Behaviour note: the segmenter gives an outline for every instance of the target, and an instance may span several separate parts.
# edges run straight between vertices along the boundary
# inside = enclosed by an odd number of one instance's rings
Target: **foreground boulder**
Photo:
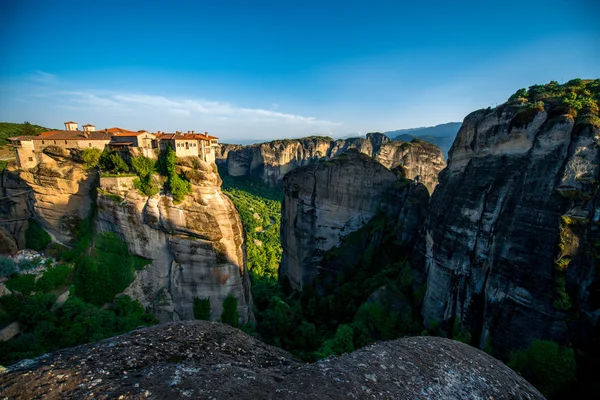
[[[344,398],[367,399],[406,399],[425,398],[448,399],[544,399],[532,386],[499,361],[474,348],[458,342],[436,337],[412,337],[376,344],[337,358],[331,358],[312,364],[302,364],[283,350],[269,346],[238,330],[222,324],[198,321],[163,324],[102,341],[57,352],[10,367],[7,373],[0,375],[0,396],[10,398],[40,398],[53,399],[76,398],[111,398],[130,399],[153,398],[236,399],[335,399]]]

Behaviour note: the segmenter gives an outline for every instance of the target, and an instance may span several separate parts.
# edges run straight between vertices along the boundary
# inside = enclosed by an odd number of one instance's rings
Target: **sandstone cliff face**
[[[151,264],[138,273],[134,282],[125,292],[153,310],[159,321],[193,319],[194,298],[211,298],[211,320],[219,320],[222,310],[222,302],[230,294],[237,298],[240,320],[243,324],[252,318],[249,277],[245,269],[244,240],[241,222],[233,204],[220,190],[221,182],[214,164],[208,164],[195,157],[181,161],[180,171],[186,174],[192,183],[192,193],[179,204],[174,204],[170,196],[160,194],[150,197],[141,196],[131,183],[124,180],[115,183],[112,179],[101,179],[101,188],[106,192],[98,194],[98,231],[115,231],[127,242],[132,253],[152,260]],[[123,201],[115,200],[114,195],[122,196]]]
[[[591,125],[575,124],[572,117],[563,114],[564,109],[546,104],[546,111],[524,110],[515,102],[490,110],[480,110],[467,116],[450,152],[448,168],[440,174],[440,183],[431,200],[431,211],[426,224],[426,236],[422,242],[415,263],[425,266],[427,283],[423,312],[425,322],[460,320],[460,325],[471,330],[481,349],[489,343],[499,356],[506,356],[511,349],[527,347],[534,339],[548,339],[586,347],[597,332],[600,302],[598,294],[599,280],[597,269],[600,209],[598,199],[600,129]]]
[[[24,234],[29,218],[34,218],[57,240],[66,244],[74,239],[71,232],[80,219],[87,217],[94,201],[91,195],[92,188],[101,181],[97,204],[97,214],[94,221],[98,232],[114,231],[127,242],[131,253],[152,260],[151,264],[137,274],[134,283],[124,292],[139,300],[162,321],[193,318],[193,299],[210,297],[213,321],[221,317],[223,299],[230,294],[237,299],[240,322],[244,323],[252,318],[249,278],[245,269],[244,237],[240,219],[232,203],[220,190],[221,182],[214,164],[207,164],[197,158],[179,160],[179,169],[193,185],[192,193],[181,204],[174,204],[170,196],[158,194],[150,198],[141,196],[133,187],[133,177],[109,178],[98,178],[97,173],[88,173],[76,159],[78,154],[70,154],[63,149],[52,150],[40,156],[43,162],[34,170],[5,170],[2,174],[2,193],[6,200],[0,203],[0,252],[11,253],[25,246]]]
[[[327,137],[313,137],[298,139],[276,141],[240,147],[234,147],[225,144],[221,149],[222,157],[220,162],[226,164],[229,175],[236,176],[250,176],[259,178],[273,187],[281,187],[283,176],[290,171],[301,166],[313,164],[323,158],[328,159],[339,155],[350,149],[355,149],[374,158],[389,169],[399,166],[403,167],[409,179],[414,179],[417,175],[431,193],[437,184],[437,175],[445,166],[444,156],[438,146],[416,139],[409,143],[392,141],[384,135],[379,133],[369,133],[366,139],[356,138],[335,141]],[[228,158],[223,162],[225,152]]]
[[[9,368],[7,373],[0,375],[0,396],[8,398],[72,398],[77,399],[100,398],[139,399],[143,398],[248,399],[338,399],[343,398],[366,399],[411,399],[424,398],[447,399],[543,399],[542,395],[521,377],[497,360],[474,348],[458,342],[436,337],[414,337],[379,343],[339,357],[333,357],[311,364],[301,364],[283,350],[269,346],[227,325],[198,321],[163,324],[94,343],[60,351]]]
[[[13,254],[17,249],[25,247],[25,233],[30,215],[28,207],[28,201],[31,190],[19,177],[19,172],[14,166],[10,166],[0,173],[1,181],[0,191],[2,199],[0,202],[0,227],[3,245],[2,246],[1,254]]]
[[[349,152],[328,161],[296,169],[284,177],[284,198],[282,206],[281,236],[283,252],[279,273],[281,279],[287,279],[293,289],[301,290],[303,285],[312,283],[319,274],[323,254],[335,246],[339,245],[343,237],[363,226],[376,215],[382,212],[406,225],[405,240],[409,242],[418,230],[419,213],[400,213],[404,205],[427,204],[428,196],[423,185],[420,195],[410,196],[413,201],[406,201],[409,195],[411,183],[371,158],[357,151]]]
[[[245,146],[234,144],[220,144],[217,148],[215,154],[215,161],[217,165],[221,165],[226,164],[229,152],[238,150],[244,147]]]
[[[3,177],[3,191],[11,199],[8,205],[4,205],[1,210],[3,217],[15,222],[6,229],[16,238],[21,248],[25,245],[23,237],[27,218],[34,217],[56,241],[67,243],[73,239],[72,230],[80,219],[87,217],[92,203],[90,193],[98,174],[85,171],[82,164],[71,161],[73,156],[67,151],[59,148],[54,149],[50,148],[44,153],[40,154],[40,164],[34,169],[18,171],[14,170],[6,172]]]

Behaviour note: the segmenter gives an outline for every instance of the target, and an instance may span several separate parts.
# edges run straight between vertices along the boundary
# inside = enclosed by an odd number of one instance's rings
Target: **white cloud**
[[[134,130],[142,129],[167,131],[186,130],[208,131],[220,137],[223,142],[270,140],[278,138],[287,138],[329,133],[332,129],[342,127],[342,123],[314,117],[279,111],[279,104],[272,104],[271,109],[265,109],[248,106],[239,106],[232,102],[218,101],[200,98],[156,95],[150,93],[121,91],[112,89],[83,89],[81,84],[60,80],[60,87],[56,83],[59,77],[37,70],[27,81],[9,83],[4,101],[11,106],[0,112],[0,116],[7,114],[4,118],[29,120],[45,126],[56,127],[60,126],[64,120],[82,121],[92,123],[99,127],[119,126]],[[15,106],[17,98],[30,104],[27,108]]]
[[[239,107],[231,103],[206,100],[202,99],[179,99],[160,96],[141,94],[112,94],[101,97],[91,93],[70,92],[80,98],[80,101],[88,101],[91,105],[108,107],[113,106],[117,107],[137,105],[141,107],[155,109],[157,113],[165,110],[180,115],[192,116],[196,115],[206,117],[226,117],[232,120],[260,120],[264,122],[282,122],[298,124],[328,126],[340,126],[340,123],[292,114],[279,112],[271,110]]]

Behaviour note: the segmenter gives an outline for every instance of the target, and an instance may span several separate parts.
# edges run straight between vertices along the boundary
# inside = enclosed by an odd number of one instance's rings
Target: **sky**
[[[247,142],[321,134],[340,137],[460,121],[470,112],[502,103],[519,88],[556,80],[562,82],[575,78],[600,78],[600,2],[595,0],[411,1],[260,1],[199,0],[195,1],[110,0],[96,1],[1,0],[0,4],[0,121],[19,122],[27,121],[52,128],[62,128],[64,120],[95,124],[99,128],[117,126],[127,129],[171,132],[193,130],[219,136],[222,142]]]

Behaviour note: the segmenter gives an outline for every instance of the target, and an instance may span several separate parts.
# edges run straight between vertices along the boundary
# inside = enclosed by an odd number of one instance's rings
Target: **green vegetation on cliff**
[[[552,341],[535,340],[527,350],[520,350],[512,353],[508,362],[508,366],[520,373],[533,384],[546,396],[550,396],[558,391],[558,390],[575,381],[576,377],[576,366],[575,357],[573,349],[559,345]]]
[[[177,203],[181,202],[185,197],[185,196],[191,192],[191,183],[183,177],[177,173],[177,158],[174,150],[168,145],[166,149],[159,157],[158,168],[161,173],[162,174],[167,177],[167,185],[173,197],[174,202]]]
[[[247,266],[251,279],[254,304],[260,309],[267,307],[271,296],[276,290],[277,284],[277,272],[281,258],[280,226],[282,193],[277,191],[260,181],[250,180],[244,177],[230,177],[224,171],[220,171],[223,182],[222,187],[223,192],[232,200],[240,216],[246,235]]]
[[[49,257],[44,263],[46,270],[39,274],[23,273],[41,265],[42,259],[15,262],[7,258],[0,258],[3,271],[11,275],[4,285],[14,293],[0,297],[0,329],[15,321],[20,323],[20,333],[13,339],[0,343],[0,364],[7,365],[24,358],[35,357],[47,352],[113,336],[132,330],[141,325],[156,324],[155,318],[145,312],[140,303],[126,296],[114,297],[133,282],[134,271],[142,268],[150,261],[130,254],[125,243],[114,233],[94,234],[92,221],[93,209],[89,217],[80,221],[74,227],[74,234],[77,239],[70,249],[66,248],[56,254],[61,261],[55,262]],[[68,292],[69,299],[62,305],[56,303],[57,297]],[[41,226],[34,227],[35,237],[47,235]]]
[[[26,246],[34,250],[40,251],[45,249],[47,245],[51,242],[51,237],[35,220],[30,218],[28,221],[28,227],[25,232]]]
[[[333,249],[324,256],[331,265],[341,262],[347,265],[339,275],[326,276],[313,287],[306,287],[301,296],[297,293],[283,293],[278,288],[278,267],[281,259],[280,226],[282,193],[271,188],[262,182],[241,177],[232,177],[220,170],[223,181],[222,189],[233,201],[240,215],[246,234],[248,266],[252,282],[252,290],[258,324],[256,328],[261,338],[268,343],[285,349],[308,361],[346,352],[378,340],[392,339],[407,334],[419,334],[423,329],[418,319],[418,312],[413,312],[419,307],[424,292],[421,287],[413,293],[413,277],[404,255],[395,244],[394,227],[387,223],[385,218],[376,218],[358,231],[347,236],[341,246]],[[383,287],[375,297],[367,302],[369,295]],[[354,257],[358,250],[363,256]]]
[[[584,123],[594,125],[600,128],[600,79],[592,80],[573,79],[564,84],[560,84],[556,81],[552,81],[547,84],[530,86],[528,89],[523,88],[519,90],[509,98],[509,102],[519,100],[526,101],[526,107],[534,109],[543,109],[548,104],[553,106],[557,112],[568,114],[575,118],[577,123]],[[523,114],[522,119],[528,117]]]
[[[9,143],[8,138],[18,136],[36,136],[51,129],[37,125],[30,124],[29,122],[20,123],[0,122],[0,146],[3,146]]]

